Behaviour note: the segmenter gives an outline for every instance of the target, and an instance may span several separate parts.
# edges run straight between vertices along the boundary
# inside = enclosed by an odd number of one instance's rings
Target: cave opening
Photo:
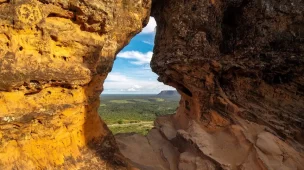
[[[150,63],[153,53],[156,23],[153,17],[150,17],[148,25],[137,35],[129,43],[121,52],[117,54],[112,70],[107,77],[104,84],[104,90],[100,97],[101,101],[98,111],[100,116],[106,123],[114,135],[118,134],[135,133],[145,135],[154,127],[154,120],[159,116],[171,114],[174,114],[179,104],[180,96],[174,88],[157,81],[158,76],[151,71]]]

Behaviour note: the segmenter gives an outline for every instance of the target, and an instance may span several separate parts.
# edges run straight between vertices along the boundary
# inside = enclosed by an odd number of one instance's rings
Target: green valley
[[[101,96],[101,103],[98,111],[102,119],[106,122],[108,126],[114,134],[120,133],[124,133],[133,132],[140,133],[144,135],[153,127],[153,122],[157,116],[170,114],[174,114],[177,108],[180,97],[178,96],[169,96],[147,95],[123,94],[107,95],[105,94]]]

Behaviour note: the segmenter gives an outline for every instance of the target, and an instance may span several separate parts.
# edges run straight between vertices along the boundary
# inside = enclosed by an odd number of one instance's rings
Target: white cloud
[[[139,85],[134,85],[134,89],[135,88],[139,89],[143,87]]]
[[[151,51],[145,53],[141,52],[139,48],[134,48],[137,50],[131,51],[126,51],[118,53],[116,57],[126,59],[132,64],[136,65],[140,65],[133,68],[127,69],[123,71],[120,68],[119,71],[109,73],[109,74],[104,84],[104,92],[102,93],[109,94],[116,94],[114,93],[129,94],[133,93],[142,94],[156,94],[163,90],[173,90],[173,88],[162,83],[157,81],[157,74],[153,73],[150,67],[150,62],[152,58],[153,52]],[[144,43],[154,46],[154,38],[152,37],[155,33],[156,23],[155,18],[151,17],[150,18],[148,25],[144,28],[140,34],[146,34],[148,35],[143,37],[145,38],[140,40]]]
[[[129,79],[127,77],[118,73],[112,73],[108,74],[108,75],[106,80],[111,82],[115,82],[126,81]]]
[[[153,46],[154,44],[154,42],[150,41],[141,41],[146,44],[151,45]]]
[[[142,30],[141,34],[148,34],[155,33],[156,23],[155,19],[152,17],[150,17],[149,22],[146,27]]]
[[[133,88],[130,88],[126,90],[129,92],[135,92],[137,90]]]
[[[138,65],[149,64],[151,60],[153,54],[154,53],[150,51],[146,53],[144,53],[137,51],[124,51],[126,52],[122,52],[118,53],[117,57],[122,58],[134,60],[134,61],[129,62],[136,65]]]
[[[148,79],[138,79],[133,77],[129,77],[122,74],[118,72],[110,72],[104,84],[104,92],[102,93],[131,93],[150,94],[154,94],[158,93],[163,90],[170,90],[175,89],[162,83],[157,81],[155,77],[155,79],[150,78]]]

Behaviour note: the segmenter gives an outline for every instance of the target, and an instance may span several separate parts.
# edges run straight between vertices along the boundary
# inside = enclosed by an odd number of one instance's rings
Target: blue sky
[[[103,94],[156,94],[163,90],[172,90],[173,88],[162,83],[157,81],[157,74],[153,73],[150,67],[150,63],[153,53],[154,42],[156,22],[151,16],[148,24],[142,31],[142,32],[135,36],[131,41],[117,56],[112,70],[109,74],[104,84],[104,89]]]

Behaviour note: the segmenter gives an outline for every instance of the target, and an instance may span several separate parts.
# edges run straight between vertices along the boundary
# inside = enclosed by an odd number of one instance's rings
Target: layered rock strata
[[[145,169],[221,170],[304,170],[304,93],[303,89],[304,85],[304,2],[295,0],[289,1],[230,0],[226,1],[206,0],[153,0],[152,14],[157,22],[157,29],[154,52],[151,64],[152,70],[159,75],[159,80],[176,88],[181,95],[180,105],[177,111],[173,116],[161,117],[156,120],[156,128],[152,130],[142,142],[147,141],[145,148],[150,148],[153,159],[149,159],[149,154],[142,162],[132,158],[132,154],[124,149],[133,146],[126,140],[126,135],[120,135],[116,137],[123,154],[130,159],[135,166]],[[132,133],[131,138],[143,138]],[[162,144],[156,143],[164,140]]]
[[[103,89],[102,85],[108,73],[112,67],[115,56],[148,21],[150,13],[151,2],[147,0],[118,0],[114,1],[104,0],[22,0],[0,0],[0,148],[0,169],[122,169],[127,168],[128,164],[119,152],[112,134],[98,115],[97,110],[99,106],[99,95]]]

